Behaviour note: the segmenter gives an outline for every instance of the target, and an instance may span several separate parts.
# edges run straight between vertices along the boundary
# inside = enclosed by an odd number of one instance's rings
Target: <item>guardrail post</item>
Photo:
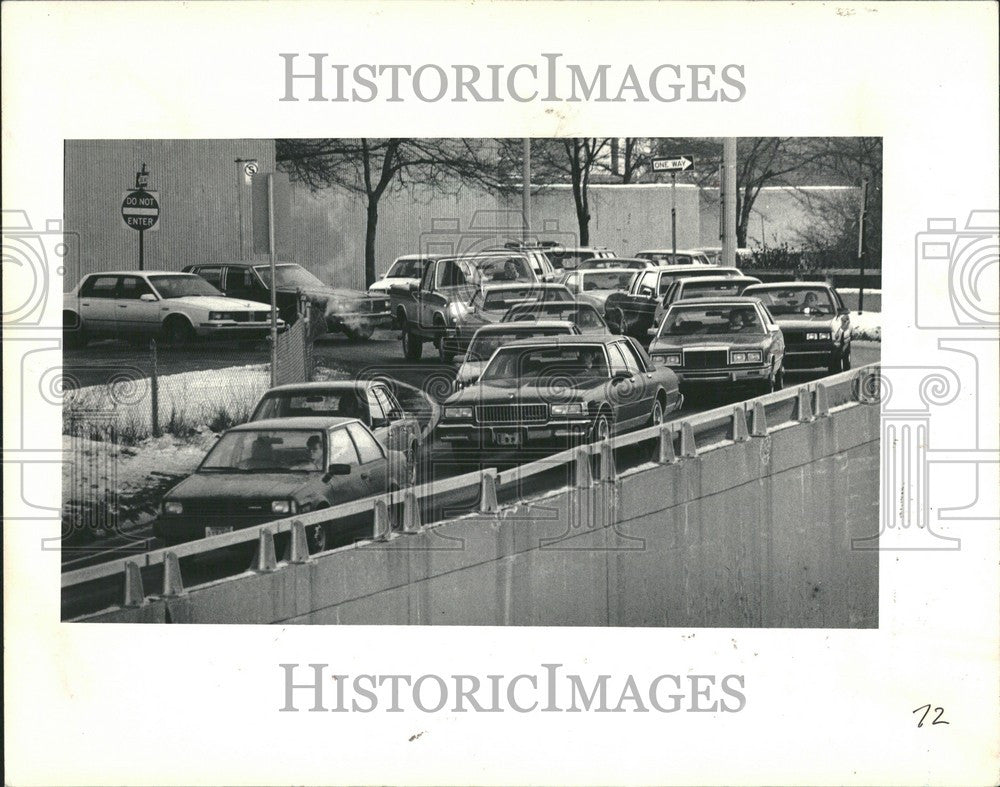
[[[829,398],[827,386],[822,383],[817,383],[815,389],[815,416],[820,418],[829,416]]]
[[[296,564],[303,564],[308,562],[313,558],[309,555],[308,542],[306,536],[305,525],[299,520],[294,520],[291,524],[289,555],[289,563]]]
[[[677,458],[674,450],[673,441],[673,430],[669,427],[665,425],[661,425],[659,432],[658,445],[658,455],[656,461],[660,464],[673,464],[677,462]]]
[[[496,486],[497,477],[495,471],[492,470],[482,471],[480,483],[480,492],[479,513],[496,513],[499,509]]]
[[[743,442],[749,440],[749,435],[746,422],[745,409],[740,406],[734,407],[732,426],[732,440],[735,442]]]
[[[768,433],[767,428],[767,424],[765,410],[763,403],[759,401],[754,401],[753,406],[751,422],[751,437],[766,437]]]
[[[600,480],[605,481],[614,481],[617,476],[617,471],[614,457],[613,446],[607,441],[603,441],[600,447]]]
[[[257,549],[251,569],[258,573],[270,573],[276,570],[277,564],[274,541],[274,536],[273,531],[269,528],[263,528],[259,533]]]
[[[179,563],[176,553],[172,552],[168,552],[164,554],[164,562],[163,587],[161,596],[164,598],[176,598],[186,594],[183,584]]]
[[[123,607],[142,607],[146,602],[141,575],[140,568],[137,562],[129,560],[125,564],[125,585]]]
[[[581,446],[576,449],[575,458],[575,488],[588,488],[592,486],[593,482],[593,477],[591,463],[591,452],[586,448]]]
[[[798,390],[795,420],[799,422],[810,422],[814,420],[811,403],[811,396],[810,392],[807,388],[803,387]]]
[[[681,430],[680,453],[682,458],[692,458],[697,457],[697,447],[691,423],[684,420],[681,425]]]
[[[411,490],[407,490],[404,495],[402,515],[402,533],[411,534],[419,532],[421,525],[419,505],[415,493]]]
[[[388,506],[384,498],[379,498],[375,500],[373,510],[373,540],[378,541],[388,540],[391,529],[391,523],[389,517]]]

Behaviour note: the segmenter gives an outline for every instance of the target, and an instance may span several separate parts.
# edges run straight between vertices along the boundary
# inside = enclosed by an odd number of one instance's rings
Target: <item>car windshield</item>
[[[494,281],[519,282],[533,282],[535,278],[528,263],[527,259],[521,256],[501,256],[499,257],[488,257],[462,261],[460,265],[466,270],[466,280],[478,283],[482,283]]]
[[[327,287],[322,281],[299,265],[283,263],[275,266],[277,287]],[[266,286],[270,287],[270,266],[266,265],[253,267]]]
[[[804,315],[833,315],[836,311],[830,291],[825,288],[753,288],[747,293],[759,298],[766,305],[773,316]]]
[[[614,258],[593,258],[582,263],[579,267],[582,270],[617,268],[627,268],[633,270],[649,268],[648,261],[635,259],[629,260]]]
[[[275,430],[247,430],[231,431],[223,435],[205,458],[197,472],[316,472],[325,469],[326,440],[323,431],[273,429]]]
[[[419,259],[410,259],[400,258],[395,261],[386,274],[384,278],[406,278],[419,279],[422,275],[425,262]]]
[[[638,257],[652,260],[662,265],[687,265],[702,261],[694,259],[689,255],[685,254],[680,254],[674,255],[668,252],[639,252]]]
[[[595,308],[588,304],[579,304],[570,302],[563,304],[554,303],[514,307],[502,317],[502,322],[541,320],[553,320],[568,321],[577,325],[581,330],[605,328],[605,323]]]
[[[199,276],[190,274],[186,275],[156,275],[148,277],[150,282],[162,298],[167,299],[194,296],[223,296],[220,291]]]
[[[738,333],[743,334],[765,334],[764,327],[754,306],[749,304],[736,304],[738,305],[676,306],[669,310],[661,326],[660,336],[718,335]]]
[[[505,345],[517,340],[548,336],[565,335],[569,332],[565,329],[553,327],[549,328],[533,328],[519,329],[482,331],[477,333],[470,344],[466,354],[467,360],[472,361],[484,361],[489,359],[496,350]]]
[[[279,392],[267,395],[258,405],[250,420],[259,420],[283,417],[304,417],[315,416],[365,418],[366,408],[361,397],[354,390],[340,389],[311,392]]]
[[[533,303],[565,302],[570,301],[572,297],[568,290],[562,287],[540,287],[536,285],[520,288],[494,290],[485,292],[483,299],[483,309],[489,311],[506,311],[514,306]]]
[[[512,347],[499,349],[479,380],[503,387],[514,387],[527,383],[552,385],[553,389],[610,378],[610,374],[603,347],[599,345],[573,345],[530,348]]]
[[[601,290],[627,290],[635,275],[633,271],[602,271],[582,274],[582,291]]]

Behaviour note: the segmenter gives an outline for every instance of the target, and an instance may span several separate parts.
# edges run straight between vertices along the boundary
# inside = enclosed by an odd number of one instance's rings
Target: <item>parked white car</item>
[[[205,280],[194,274],[163,271],[108,271],[85,276],[73,291],[64,295],[63,332],[67,346],[83,346],[90,338],[108,336],[131,339],[158,335],[171,344],[185,344],[197,338],[232,338],[250,341],[262,340],[270,330],[271,309],[269,304],[227,297]],[[278,319],[278,328],[284,328],[284,322]]]
[[[394,285],[406,286],[411,283],[419,284],[425,267],[428,262],[439,258],[441,255],[411,254],[398,257],[383,276],[368,288],[369,294],[388,294],[390,287]]]

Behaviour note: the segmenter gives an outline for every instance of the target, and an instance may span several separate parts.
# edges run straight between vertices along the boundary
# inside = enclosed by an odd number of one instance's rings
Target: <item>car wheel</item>
[[[355,328],[350,328],[344,327],[343,331],[348,338],[352,341],[367,341],[373,335],[374,329],[372,325],[362,325]]]
[[[651,413],[650,422],[650,426],[661,425],[664,421],[664,410],[662,401],[658,398],[657,398],[654,403]]]
[[[784,371],[783,366],[779,367],[774,376],[772,390],[782,390],[784,386]]]
[[[86,346],[88,339],[87,334],[80,321],[79,317],[70,311],[63,314],[63,336],[64,346],[68,348],[81,348]]]
[[[408,360],[420,360],[423,350],[423,341],[409,330],[407,322],[404,317],[401,328],[402,332],[402,345],[404,357]]]
[[[592,429],[591,434],[591,443],[597,443],[609,438],[611,434],[611,425],[609,417],[606,412],[602,412],[598,416]]]
[[[436,343],[438,350],[440,362],[444,364],[451,364],[454,358],[457,353],[454,350],[448,349],[447,344],[443,335],[442,335],[437,339]],[[436,323],[434,326],[440,330],[444,330],[444,325],[440,323]]]
[[[617,309],[611,309],[606,312],[606,321],[610,330],[614,334],[623,335],[625,326],[624,321],[624,316],[621,310]]]
[[[175,346],[182,346],[188,344],[194,339],[195,333],[193,328],[190,323],[185,318],[178,316],[171,316],[165,321],[163,332],[165,341],[168,345]]]

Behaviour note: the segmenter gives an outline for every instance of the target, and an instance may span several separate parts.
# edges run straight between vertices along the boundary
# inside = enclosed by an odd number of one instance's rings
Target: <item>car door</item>
[[[356,421],[347,425],[347,429],[353,441],[360,458],[359,476],[367,491],[366,496],[384,494],[390,491],[389,487],[388,462],[385,450],[368,429]]]
[[[382,403],[377,396],[373,387],[369,387],[364,391],[365,401],[368,412],[368,417],[366,421],[376,439],[386,447],[394,450],[398,450],[392,443],[392,434],[389,420],[383,408]]]
[[[639,425],[644,425],[646,419],[652,411],[653,404],[657,391],[655,383],[653,370],[644,351],[638,348],[635,340],[627,337],[619,343],[619,347],[625,358],[627,367],[634,372],[636,380],[642,385],[637,392],[637,410],[636,415]]]
[[[114,334],[118,332],[118,305],[116,296],[119,277],[112,275],[91,275],[80,288],[79,306],[85,329],[93,333]]]
[[[350,466],[350,472],[345,475],[333,475],[325,483],[324,495],[332,506],[369,496],[367,480],[362,477],[360,457],[345,425],[329,430],[327,438],[327,465],[343,464]]]
[[[419,436],[418,427],[415,419],[406,415],[393,393],[385,385],[375,385],[374,390],[382,405],[383,410],[389,422],[390,440],[385,444],[387,448],[405,453],[409,450],[410,443]]]
[[[630,362],[623,349],[622,342],[616,342],[608,346],[609,361],[612,378],[619,373],[626,373],[630,375],[629,379],[619,382],[612,382],[610,396],[612,403],[616,410],[615,417],[616,432],[624,431],[633,428],[644,411],[643,400],[646,383],[644,376],[640,375],[634,360]]]
[[[124,329],[131,334],[146,335],[158,333],[160,327],[161,303],[146,280],[137,276],[122,276],[117,292],[117,309]]]

